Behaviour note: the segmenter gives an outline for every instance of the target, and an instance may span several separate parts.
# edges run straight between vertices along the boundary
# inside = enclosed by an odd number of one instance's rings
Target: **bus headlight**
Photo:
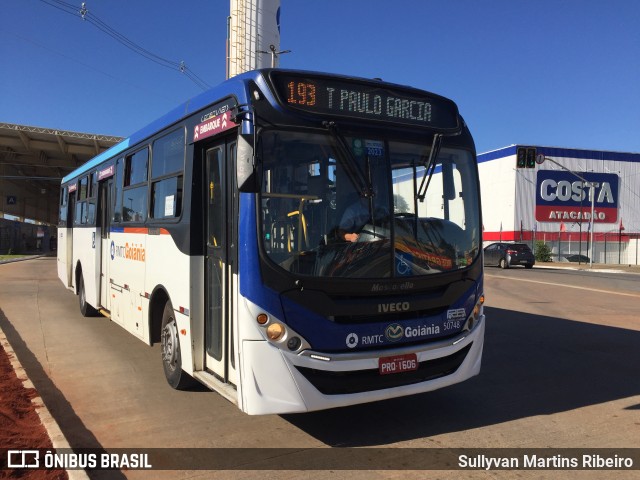
[[[271,318],[267,313],[259,313],[256,317],[256,321],[263,331],[267,339],[275,346],[282,349],[286,349],[291,352],[299,352],[303,350],[311,349],[310,344],[301,336],[283,323]]]
[[[268,338],[275,341],[281,338],[285,334],[285,329],[283,325],[279,323],[272,323],[267,327],[266,331]]]
[[[300,347],[302,342],[300,338],[296,336],[292,336],[287,342],[287,348],[292,351],[297,351]]]
[[[479,298],[470,315],[467,320],[463,329],[463,331],[470,331],[474,328],[477,323],[479,318],[483,311],[483,304],[485,300],[484,293]]]

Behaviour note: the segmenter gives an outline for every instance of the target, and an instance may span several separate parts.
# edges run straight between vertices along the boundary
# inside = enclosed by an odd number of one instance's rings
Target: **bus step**
[[[237,389],[231,384],[221,382],[217,377],[206,371],[197,371],[192,375],[195,379],[210,389],[215,391],[231,402],[237,405]]]

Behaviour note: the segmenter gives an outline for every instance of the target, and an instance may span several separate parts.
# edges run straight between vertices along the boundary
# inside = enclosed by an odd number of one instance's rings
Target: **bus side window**
[[[83,225],[87,223],[87,214],[88,210],[87,206],[88,182],[88,176],[84,176],[86,177],[81,178],[78,185],[77,196],[77,202],[75,207],[74,224],[77,225]]]
[[[122,208],[122,220],[125,222],[145,222],[147,215],[147,178],[149,150],[147,146],[145,148],[125,157],[125,169]]]
[[[61,191],[61,195],[59,213],[59,220],[58,225],[61,227],[66,227],[67,218],[68,212],[68,187],[64,187]]]
[[[88,195],[87,205],[86,222],[89,225],[95,225],[96,219],[96,207],[97,185],[97,173],[95,172],[89,176]]]
[[[158,219],[179,217],[181,213],[182,203],[183,175],[186,146],[185,145],[185,131],[183,127],[156,140],[153,144],[151,174],[151,217]]]

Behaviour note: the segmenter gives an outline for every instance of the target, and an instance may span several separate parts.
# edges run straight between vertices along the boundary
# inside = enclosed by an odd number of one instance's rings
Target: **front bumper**
[[[243,370],[242,409],[250,414],[283,413],[305,412],[351,405],[415,394],[430,391],[461,382],[479,373],[483,348],[485,327],[485,317],[481,314],[473,330],[442,341],[381,351],[371,351],[329,355],[308,350],[298,354],[293,354],[277,348],[264,341],[243,341],[243,355],[247,361],[242,364],[248,366]],[[415,352],[419,365],[418,370],[382,376],[378,374],[378,358]]]

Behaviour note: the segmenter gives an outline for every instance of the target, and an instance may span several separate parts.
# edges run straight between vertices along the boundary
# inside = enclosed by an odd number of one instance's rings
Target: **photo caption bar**
[[[534,448],[530,449],[399,448],[180,448],[174,449],[152,449],[0,449],[0,470],[10,469],[125,470],[477,470],[640,470],[640,449],[633,448],[614,449],[610,448],[588,449],[565,448],[561,449]]]

